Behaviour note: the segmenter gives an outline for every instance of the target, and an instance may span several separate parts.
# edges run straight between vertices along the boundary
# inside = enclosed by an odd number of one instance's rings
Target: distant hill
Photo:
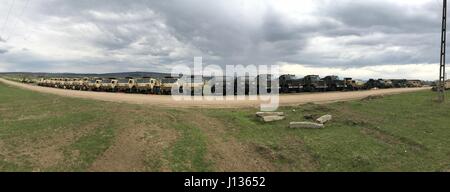
[[[112,73],[96,74],[74,73],[41,73],[21,72],[8,72],[4,73],[0,73],[0,75],[12,75],[16,76],[35,77],[62,77],[73,78],[80,77],[78,78],[87,77],[112,78],[110,77],[119,78],[132,77],[136,78],[147,77],[159,78],[163,78],[171,75],[168,73],[146,72],[128,72]]]

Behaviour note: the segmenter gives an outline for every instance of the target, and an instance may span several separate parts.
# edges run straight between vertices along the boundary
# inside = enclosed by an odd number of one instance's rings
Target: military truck
[[[398,88],[404,88],[408,87],[408,81],[405,79],[393,79],[391,80],[392,82],[393,87]]]
[[[115,88],[117,80],[116,80],[113,78],[110,78],[106,79],[102,79],[100,83],[100,87],[98,89],[101,91],[111,92],[115,90]]]
[[[383,83],[384,83],[384,87],[382,88],[394,88],[394,85],[392,80],[388,79],[382,79]]]
[[[378,89],[385,88],[385,81],[382,79],[369,79],[365,84],[365,89]]]
[[[79,78],[71,78],[70,80],[69,78],[65,86],[66,89],[70,89],[75,90],[75,86],[76,82],[77,82],[81,79]]]
[[[228,92],[228,94],[232,95],[236,92],[234,92],[234,88],[235,78],[231,76],[216,76],[215,79],[215,81],[213,85],[211,85],[211,93],[213,93],[216,95],[221,95],[226,96]],[[204,89],[208,89],[207,85],[205,84]],[[207,82],[213,78],[209,79],[206,79]]]
[[[280,93],[285,93],[298,92],[296,93],[303,91],[304,78],[296,78],[296,76],[295,75],[287,74],[285,75],[281,75],[279,78]]]
[[[346,89],[347,87],[347,86],[344,80],[340,80],[338,76],[326,76],[326,77],[322,79],[325,83],[327,87],[326,90],[329,91],[342,91]]]
[[[90,79],[87,83],[88,90],[93,91],[101,91],[102,79],[100,78],[94,78]]]
[[[261,74],[256,77],[257,85],[257,94],[261,94],[260,87],[262,87],[266,89],[264,92],[267,93],[271,93],[272,84],[273,78],[271,74]],[[263,83],[264,82],[266,83]]]
[[[178,83],[179,78],[175,77],[172,77],[168,76],[170,77],[166,77],[162,79],[161,80],[161,93],[164,94],[171,94],[172,88],[174,86],[178,87],[178,88],[181,94],[182,90],[182,85]]]
[[[88,86],[87,83],[89,79],[90,78],[84,77],[86,78],[74,78],[72,85],[72,89],[75,90],[88,90]]]
[[[93,91],[97,90],[96,89],[97,78],[96,80],[96,78],[92,78],[88,80],[85,82],[86,88],[86,90]]]
[[[345,90],[351,91],[355,91],[359,90],[364,89],[365,83],[362,81],[358,80],[354,80],[351,78],[344,78],[344,82],[346,86]]]
[[[424,86],[422,81],[420,80],[407,80],[407,87],[422,87]]]
[[[303,90],[308,92],[325,91],[328,89],[327,85],[324,80],[320,79],[321,78],[317,75],[308,75],[304,77],[304,79]]]
[[[122,92],[130,92],[131,87],[133,87],[129,84],[135,82],[133,81],[130,82],[131,77],[127,77],[124,79],[117,79],[116,87],[117,91]]]
[[[135,82],[135,86],[136,92],[143,93],[153,93],[151,94],[159,93],[159,92],[161,85],[160,81],[156,79],[149,77],[144,77],[141,79],[137,79]]]
[[[450,80],[446,80],[444,84],[445,91],[446,90],[450,90]],[[433,91],[437,91],[438,89],[439,82],[434,82],[432,86],[433,86],[432,89]]]
[[[240,77],[235,77],[234,84],[234,94],[237,95],[253,95],[257,94],[257,82],[256,77],[248,76],[238,76]]]

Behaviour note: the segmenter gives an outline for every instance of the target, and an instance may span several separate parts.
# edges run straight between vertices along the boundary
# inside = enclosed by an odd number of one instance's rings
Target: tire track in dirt
[[[99,157],[94,161],[88,170],[90,171],[113,172],[127,172],[131,171],[135,172],[140,171],[170,171],[169,164],[163,157],[163,150],[171,145],[169,144],[176,139],[177,135],[174,130],[164,128],[151,123],[135,123],[129,120],[123,120],[121,122],[127,124],[119,130],[117,130],[116,137],[112,145]],[[165,114],[159,114],[160,116]],[[125,114],[126,112],[121,112]]]
[[[201,129],[205,134],[207,138],[207,148],[208,154],[206,158],[210,159],[213,163],[213,167],[214,171],[224,172],[241,171],[247,172],[256,171],[275,171],[276,167],[269,161],[260,154],[255,151],[255,148],[250,145],[245,144],[230,136],[226,136],[226,127],[218,120],[199,113],[193,114],[186,113],[189,115],[182,117],[188,122],[193,122],[195,126]]]

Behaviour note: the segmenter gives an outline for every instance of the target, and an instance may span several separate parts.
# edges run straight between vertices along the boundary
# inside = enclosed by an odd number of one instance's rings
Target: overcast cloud
[[[204,64],[217,64],[223,66],[227,64],[281,64],[283,72],[304,75],[311,73],[324,75],[331,74],[361,78],[419,78],[431,80],[438,76],[441,4],[439,0],[410,0],[406,1],[384,0],[246,0],[140,0],[131,1],[117,0],[4,0],[0,5],[0,71],[65,72],[86,72],[93,73],[135,71],[147,71],[170,72],[170,67],[179,64],[192,65],[194,56],[202,56]]]

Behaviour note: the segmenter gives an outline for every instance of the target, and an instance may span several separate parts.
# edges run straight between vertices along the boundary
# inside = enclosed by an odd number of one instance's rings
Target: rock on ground
[[[284,120],[285,118],[285,116],[263,116],[262,119],[264,122],[270,122]]]
[[[332,115],[325,115],[321,117],[319,117],[316,121],[317,123],[324,124],[332,120]]]
[[[324,125],[323,124],[308,122],[291,122],[290,124],[290,128],[302,128],[315,129],[319,129],[324,128]]]
[[[284,116],[284,112],[258,112],[257,111],[256,116],[260,117],[269,116]]]

